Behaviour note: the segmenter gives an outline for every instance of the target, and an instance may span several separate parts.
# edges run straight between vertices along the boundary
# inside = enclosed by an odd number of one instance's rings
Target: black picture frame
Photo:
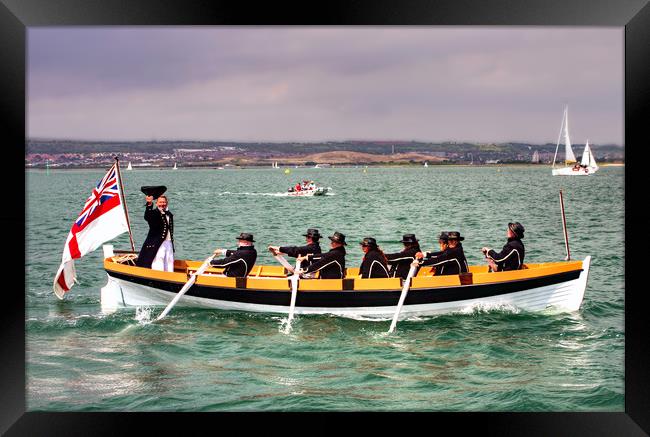
[[[640,223],[640,213],[631,209],[646,197],[634,195],[633,176],[641,165],[638,152],[648,147],[644,116],[649,106],[650,58],[650,6],[646,0],[611,1],[599,0],[463,0],[391,2],[383,0],[333,1],[320,4],[292,4],[173,0],[164,1],[66,0],[0,0],[0,82],[4,153],[8,161],[2,176],[5,182],[5,204],[0,216],[5,232],[6,247],[2,252],[5,280],[2,325],[2,389],[0,393],[0,432],[9,435],[103,435],[138,432],[169,435],[173,425],[188,426],[182,434],[199,433],[199,426],[207,426],[211,433],[221,432],[228,425],[248,431],[251,421],[241,413],[69,413],[25,412],[25,300],[19,290],[25,288],[25,279],[15,278],[16,248],[25,247],[24,236],[15,230],[25,229],[24,149],[26,130],[26,28],[34,26],[123,25],[261,25],[465,25],[606,26],[625,27],[625,144],[626,148],[625,261],[625,413],[358,413],[354,416],[341,413],[322,413],[309,415],[306,426],[293,423],[305,419],[305,415],[294,413],[257,413],[261,419],[254,422],[264,429],[281,431],[290,424],[310,433],[315,424],[321,430],[341,431],[341,419],[360,423],[366,432],[371,428],[384,429],[391,425],[405,430],[427,425],[432,430],[442,430],[449,426],[455,433],[472,431],[490,435],[591,435],[647,435],[650,429],[650,389],[647,333],[649,323],[645,311],[645,291],[639,281],[642,257],[635,255],[639,235],[646,242],[647,231]]]

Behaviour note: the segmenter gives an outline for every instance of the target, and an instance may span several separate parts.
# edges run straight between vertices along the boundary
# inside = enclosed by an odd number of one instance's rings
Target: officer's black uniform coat
[[[498,253],[494,250],[489,250],[486,256],[494,261],[497,265],[499,271],[517,270],[520,269],[524,262],[525,250],[523,243],[518,237],[508,238],[507,244],[503,246],[502,251]]]
[[[142,267],[150,268],[159,248],[169,232],[173,248],[174,247],[173,238],[173,214],[169,211],[163,213],[153,204],[145,206],[144,220],[149,224],[149,231],[137,258],[136,265]],[[169,216],[169,222],[168,224],[165,215]]]
[[[462,246],[460,243],[454,248],[449,247],[447,250],[433,253],[425,253],[424,261],[421,264],[421,266],[431,266],[435,267],[435,275],[456,275],[456,274],[468,272],[468,267]]]
[[[388,269],[385,258],[379,250],[375,249],[370,249],[364,256],[360,268],[360,272],[361,278],[389,278]]]
[[[321,250],[320,246],[318,242],[313,243],[302,246],[280,246],[279,251],[286,254],[290,257],[296,258],[299,256],[304,256],[310,254],[321,254]],[[311,264],[307,259],[301,263],[300,267],[303,269],[307,268]]]
[[[224,274],[229,277],[244,277],[248,275],[252,269],[256,261],[257,256],[257,252],[254,246],[241,246],[234,250],[227,250],[225,255],[226,257],[222,259],[212,260],[210,264],[214,267],[225,267]]]
[[[403,249],[401,252],[390,254],[385,254],[389,265],[390,263],[389,277],[400,277],[403,279],[407,278],[410,268],[410,264],[414,261],[416,253],[421,251],[420,247],[418,245]]]
[[[304,272],[307,273],[316,272],[320,272],[320,279],[343,279],[345,272],[345,258],[346,252],[344,246],[331,249],[329,252],[316,255],[310,255],[308,259],[311,263]]]

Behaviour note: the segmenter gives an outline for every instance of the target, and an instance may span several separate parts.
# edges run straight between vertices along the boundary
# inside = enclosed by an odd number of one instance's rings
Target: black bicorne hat
[[[166,186],[141,186],[141,190],[145,195],[154,197],[154,199],[159,197],[160,196],[167,190]]]
[[[456,231],[450,231],[446,234],[448,234],[448,239],[450,240],[454,239],[459,241],[463,241],[464,239],[465,238],[460,235],[460,232]]]
[[[514,232],[518,237],[518,238],[523,239],[525,230],[523,226],[518,222],[510,222],[512,223],[508,223],[508,228]]]
[[[361,246],[368,247],[377,247],[377,243],[375,238],[369,237],[365,237],[360,243]]]
[[[331,241],[339,243],[342,243],[343,245],[347,245],[347,243],[345,243],[345,235],[338,232],[334,232],[333,235],[328,237]]]
[[[240,235],[235,239],[239,240],[243,240],[251,242],[255,242],[255,240],[253,238],[253,234],[247,233],[240,233]]]
[[[310,228],[308,228],[306,234],[302,234],[303,236],[312,238],[313,239],[318,239],[323,237],[319,232],[319,230],[318,229]]]
[[[439,236],[438,239],[440,241],[447,241],[449,240],[449,236],[448,232],[444,231],[442,231]]]
[[[406,243],[416,243],[420,240],[416,239],[416,238],[415,234],[404,234],[402,240],[399,242]]]

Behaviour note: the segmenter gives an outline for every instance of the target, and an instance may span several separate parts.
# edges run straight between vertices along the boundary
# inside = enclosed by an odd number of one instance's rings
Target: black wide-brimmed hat
[[[375,238],[369,237],[365,237],[360,243],[361,246],[368,247],[377,247],[377,243]]]
[[[448,233],[447,231],[448,237],[449,240],[455,239],[453,240],[463,241],[464,239],[465,238],[460,235],[460,232],[456,231],[449,231]]]
[[[404,234],[402,240],[399,242],[406,243],[416,243],[420,240],[416,239],[416,238],[415,234]]]
[[[153,196],[154,199],[159,197],[160,196],[167,190],[166,186],[141,186],[141,190],[145,195],[149,196]]]
[[[306,234],[302,234],[303,236],[312,238],[313,239],[318,239],[323,237],[319,232],[319,230],[318,229],[310,228],[308,228]]]
[[[508,228],[514,232],[520,239],[523,239],[525,230],[523,226],[518,222],[510,222],[512,223],[508,223]]]
[[[345,235],[338,232],[334,232],[333,235],[328,237],[331,241],[343,244],[343,245],[347,245],[347,243],[345,243]]]
[[[449,236],[448,232],[444,231],[442,231],[439,236],[438,239],[440,241],[447,241],[449,240]]]
[[[255,240],[253,238],[253,234],[247,233],[240,233],[240,235],[235,239],[239,240],[243,240],[251,242],[255,242]]]

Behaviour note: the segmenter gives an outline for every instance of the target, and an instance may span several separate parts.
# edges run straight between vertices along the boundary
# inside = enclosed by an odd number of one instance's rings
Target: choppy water
[[[483,263],[480,246],[502,247],[507,222],[517,220],[526,226],[526,262],[558,261],[565,257],[558,191],[563,189],[573,259],[593,255],[592,268],[581,311],[567,314],[526,313],[503,309],[400,321],[394,334],[385,335],[391,321],[375,322],[324,316],[298,316],[289,335],[279,329],[284,316],[175,308],[162,323],[146,324],[163,308],[132,308],[105,315],[100,311],[100,288],[106,283],[101,248],[76,263],[79,282],[62,302],[53,295],[51,285],[69,229],[103,170],[27,171],[26,346],[27,410],[72,411],[238,411],[261,410],[288,411],[410,410],[431,411],[624,411],[624,168],[602,168],[595,177],[554,178],[547,167],[433,167],[425,168],[363,168],[293,169],[290,175],[274,169],[226,170],[144,170],[122,171],[137,249],[147,233],[140,185],[166,185],[175,221],[176,257],[203,260],[216,247],[233,247],[240,231],[254,233],[258,249],[277,243],[301,243],[306,227],[316,227],[328,236],[336,230],[348,236],[348,266],[359,266],[362,253],[357,244],[364,236],[375,236],[384,250],[399,250],[401,234],[415,232],[424,248],[432,248],[440,230],[459,230],[465,237],[464,246],[469,263]],[[334,195],[311,198],[291,198],[279,195],[298,179],[312,179],[333,189]],[[130,247],[126,233],[112,242],[118,249]],[[269,253],[260,249],[258,263],[275,264]]]

